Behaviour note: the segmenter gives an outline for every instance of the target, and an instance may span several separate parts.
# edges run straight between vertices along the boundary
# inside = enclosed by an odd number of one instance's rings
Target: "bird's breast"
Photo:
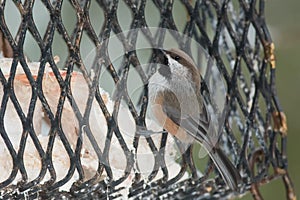
[[[158,73],[156,73],[150,78],[149,83],[149,100],[150,104],[155,102],[157,95],[165,94],[168,93],[168,94],[172,93],[173,98],[166,98],[166,96],[162,95],[165,102],[166,101],[178,101],[180,105],[180,109],[183,115],[192,115],[196,113],[200,113],[202,106],[201,102],[199,102],[199,98],[198,95],[199,95],[195,89],[194,85],[191,81],[184,78],[178,77],[177,79],[175,78],[170,79],[172,80],[167,80],[162,76]],[[168,104],[172,104],[172,102],[167,102]]]

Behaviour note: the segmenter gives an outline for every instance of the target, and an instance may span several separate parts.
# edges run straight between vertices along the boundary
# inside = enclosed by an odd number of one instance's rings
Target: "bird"
[[[201,94],[201,86],[202,78],[198,69],[190,56],[180,49],[174,48],[167,50],[159,49],[159,64],[155,73],[149,78],[148,87],[149,106],[148,107],[151,111],[154,118],[167,132],[174,136],[187,146],[197,141],[205,148],[227,186],[232,190],[237,191],[241,180],[241,176],[230,160],[220,148],[218,144],[218,139],[220,135],[217,130],[218,128],[214,127],[214,121],[208,111],[208,107]]]

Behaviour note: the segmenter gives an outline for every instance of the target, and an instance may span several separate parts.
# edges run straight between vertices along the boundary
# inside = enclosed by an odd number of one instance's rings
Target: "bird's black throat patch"
[[[171,71],[169,66],[167,65],[161,65],[158,70],[159,73],[166,78],[169,79],[171,78]]]

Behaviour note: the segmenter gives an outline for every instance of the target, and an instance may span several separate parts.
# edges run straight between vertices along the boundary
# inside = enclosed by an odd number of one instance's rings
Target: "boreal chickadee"
[[[231,162],[218,146],[218,139],[212,138],[218,136],[212,128],[209,128],[213,125],[202,96],[200,92],[201,76],[192,59],[184,51],[177,49],[171,49],[169,50],[161,50],[161,53],[159,57],[160,65],[156,71],[149,80],[148,88],[149,90],[149,107],[157,122],[168,132],[184,143],[186,144],[190,144],[195,140],[201,143],[202,145],[207,151],[225,182],[232,190],[236,191],[238,190],[238,186],[241,182],[241,177],[239,173],[235,168]]]

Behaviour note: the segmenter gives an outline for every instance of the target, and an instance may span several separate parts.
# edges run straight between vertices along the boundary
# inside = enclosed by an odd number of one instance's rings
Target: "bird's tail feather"
[[[222,150],[217,147],[215,147],[209,152],[210,156],[221,175],[226,184],[233,190],[236,191],[238,190],[238,187],[241,182],[241,177],[239,173],[227,156],[224,154]]]

